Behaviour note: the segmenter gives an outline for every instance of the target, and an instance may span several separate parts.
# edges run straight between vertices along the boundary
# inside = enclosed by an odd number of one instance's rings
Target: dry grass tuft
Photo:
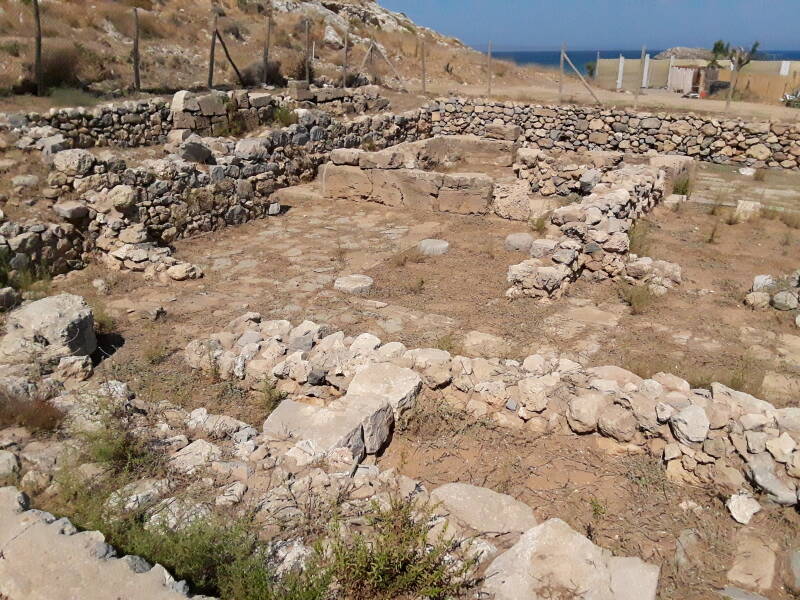
[[[65,417],[64,413],[44,399],[16,399],[0,393],[0,428],[7,427],[24,427],[35,433],[40,432],[52,432],[59,428]]]
[[[647,285],[636,285],[622,282],[617,286],[618,294],[621,300],[630,306],[633,315],[641,315],[647,312],[655,302],[656,298],[652,293]]]

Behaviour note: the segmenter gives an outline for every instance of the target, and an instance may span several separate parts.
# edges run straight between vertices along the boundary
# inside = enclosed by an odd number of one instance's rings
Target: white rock
[[[492,574],[483,585],[483,591],[492,594],[495,600],[545,600],[552,597],[551,590],[570,590],[570,597],[578,590],[583,600],[655,600],[660,567],[645,563],[637,558],[617,558],[579,534],[559,519],[552,519],[527,531],[513,547],[495,559],[486,571]]]
[[[697,405],[691,405],[684,408],[670,418],[670,424],[674,435],[682,443],[687,444],[704,441],[710,428],[710,423],[704,409]]]
[[[726,503],[726,506],[734,519],[739,523],[747,525],[755,514],[761,510],[760,504],[748,492],[740,492],[730,497]]]
[[[374,283],[372,278],[365,275],[354,274],[337,278],[334,283],[334,289],[348,294],[359,295],[367,295],[370,291]]]
[[[531,508],[527,505],[509,496],[484,488],[462,483],[450,483],[439,487],[431,492],[431,500],[434,505],[440,505],[436,512],[443,512],[464,525],[481,532],[489,531],[495,534],[510,532],[521,533],[537,525],[538,523]]]
[[[442,255],[448,252],[450,244],[447,241],[439,239],[424,239],[418,243],[418,249],[421,254],[428,256],[435,256]]]

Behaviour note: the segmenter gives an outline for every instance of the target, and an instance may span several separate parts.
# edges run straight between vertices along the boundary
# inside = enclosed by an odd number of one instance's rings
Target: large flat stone
[[[551,519],[526,532],[513,547],[495,559],[486,570],[490,575],[483,586],[483,591],[493,594],[494,600],[546,600],[556,597],[579,597],[583,600],[655,600],[660,567],[645,563],[635,558],[618,559],[573,530],[560,519]]]
[[[151,567],[145,561],[128,558],[114,559],[100,532],[74,533],[74,528],[63,520],[56,520],[45,513],[23,512],[19,492],[13,487],[0,488],[0,546],[2,553],[0,564],[0,595],[16,600],[107,600],[111,599],[140,600],[185,600],[186,595],[168,586],[175,582],[161,566]]]
[[[438,511],[444,513],[476,531],[498,533],[522,533],[538,524],[532,509],[527,505],[505,494],[501,494],[489,489],[462,483],[450,483],[439,487],[431,493],[431,502],[440,504]]]

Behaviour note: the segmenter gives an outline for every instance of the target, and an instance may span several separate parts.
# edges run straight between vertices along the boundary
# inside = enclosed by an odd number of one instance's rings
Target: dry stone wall
[[[571,282],[582,276],[590,281],[597,282],[623,274],[629,257],[630,243],[629,233],[635,219],[648,212],[662,200],[665,188],[665,171],[647,166],[625,166],[602,175],[597,171],[597,182],[591,194],[574,203],[555,209],[550,218],[551,223],[560,228],[562,238],[536,240],[531,247],[532,258],[509,268],[508,279],[511,286],[507,292],[508,297],[528,296],[541,298],[560,297]],[[658,284],[668,287],[680,282],[680,268]]]
[[[333,120],[328,113],[315,109],[296,109],[297,124],[269,131],[257,137],[234,140],[227,138],[203,138],[186,130],[164,147],[173,153],[163,159],[147,160],[132,166],[123,160],[99,156],[78,148],[43,153],[53,168],[47,179],[51,187],[79,195],[77,200],[58,201],[52,209],[65,222],[53,224],[7,222],[0,225],[0,252],[5,248],[14,268],[43,264],[56,274],[80,267],[95,249],[111,267],[167,275],[179,280],[203,275],[195,266],[174,260],[167,245],[175,240],[280,212],[280,206],[272,197],[274,191],[312,179],[333,150],[365,145],[380,148],[418,139],[428,132],[419,110],[398,115],[386,113],[343,121]]]
[[[326,457],[346,462],[378,452],[390,441],[393,423],[428,388],[457,408],[509,428],[526,429],[534,433],[598,434],[635,451],[647,451],[664,459],[668,477],[680,483],[712,485],[728,495],[762,493],[765,500],[789,506],[797,505],[800,471],[800,408],[782,408],[714,382],[709,389],[693,389],[684,379],[662,372],[647,380],[614,365],[587,367],[557,354],[536,354],[517,360],[458,356],[433,348],[409,349],[399,342],[384,343],[371,333],[350,337],[308,320],[294,327],[289,321],[266,321],[257,313],[248,313],[230,323],[225,330],[191,342],[186,349],[187,364],[255,389],[274,377],[295,397],[315,398],[313,403],[286,399],[264,423],[264,434],[289,440],[293,447],[289,454],[307,465]]]
[[[212,91],[207,93],[177,92],[172,99],[158,98],[103,105],[92,108],[55,108],[43,114],[7,115],[5,127],[19,133],[18,148],[43,150],[48,155],[64,149],[103,146],[138,147],[164,143],[172,130],[183,130],[201,135],[226,135],[272,124],[275,119],[275,111],[282,107],[294,108],[298,103],[290,96],[277,95],[267,91],[235,90],[230,92]],[[346,89],[323,88],[307,91],[301,106],[319,108],[336,115],[357,114],[386,108],[388,101],[379,95],[377,86],[368,86],[364,88]]]
[[[746,164],[750,166],[797,169],[800,158],[800,125],[712,118],[690,114],[642,113],[626,110],[566,105],[562,106],[544,106],[476,99],[450,97],[427,106],[434,134],[469,134],[507,137],[510,127],[518,129],[517,141],[543,150],[562,149],[574,151],[580,149],[620,151],[630,153],[680,154],[711,162]]]

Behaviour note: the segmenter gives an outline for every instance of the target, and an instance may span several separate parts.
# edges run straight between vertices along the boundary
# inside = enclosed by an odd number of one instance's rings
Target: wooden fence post
[[[343,73],[342,82],[342,87],[347,88],[348,67],[349,55],[349,24],[345,32],[344,49]]]
[[[209,56],[208,81],[207,83],[209,89],[213,89],[213,83],[215,63],[215,50],[217,35],[217,24],[218,16],[215,12],[212,23],[211,42]]]
[[[265,86],[269,84],[268,76],[270,48],[272,29],[272,13],[270,8],[266,18],[266,26],[265,43],[263,53],[263,82]]]
[[[492,82],[493,78],[492,65],[492,41],[490,40],[488,44],[487,61],[488,88],[487,92],[487,96],[491,97],[492,93]]]
[[[642,48],[640,61],[639,66],[639,71],[638,80],[636,84],[635,90],[635,94],[634,111],[638,108],[639,97],[641,90],[643,86],[644,72],[644,67],[646,52],[646,48],[644,45]]]
[[[38,96],[43,96],[45,92],[42,64],[42,32],[39,5],[38,0],[32,0],[35,25],[35,76]]]
[[[310,20],[306,17],[305,24],[306,47],[305,50],[305,65],[306,80],[309,86],[311,82],[310,59],[309,53],[310,51]]]
[[[140,68],[140,57],[139,42],[140,34],[138,12],[138,8],[134,7],[133,10],[134,30],[133,51],[134,90],[138,92],[141,90]]]
[[[730,109],[737,82],[738,82],[738,70],[734,68],[731,75],[731,80],[726,101],[725,111],[728,112]]]
[[[216,36],[219,40],[222,47],[225,55],[227,59],[233,68],[242,87],[246,87],[246,84],[242,75],[232,58],[224,39],[219,31],[215,29]]]
[[[560,54],[559,69],[559,76],[558,99],[559,103],[563,103],[563,87],[565,74],[564,63],[564,58],[566,50],[566,43],[562,43]]]
[[[424,96],[427,92],[426,62],[426,54],[425,41],[423,37],[421,40],[421,59],[422,81],[422,93]]]
[[[571,60],[565,50],[562,54],[563,59],[566,60],[569,65],[573,70],[586,88],[593,97],[598,104],[598,105],[602,105],[602,103],[586,80]]]

